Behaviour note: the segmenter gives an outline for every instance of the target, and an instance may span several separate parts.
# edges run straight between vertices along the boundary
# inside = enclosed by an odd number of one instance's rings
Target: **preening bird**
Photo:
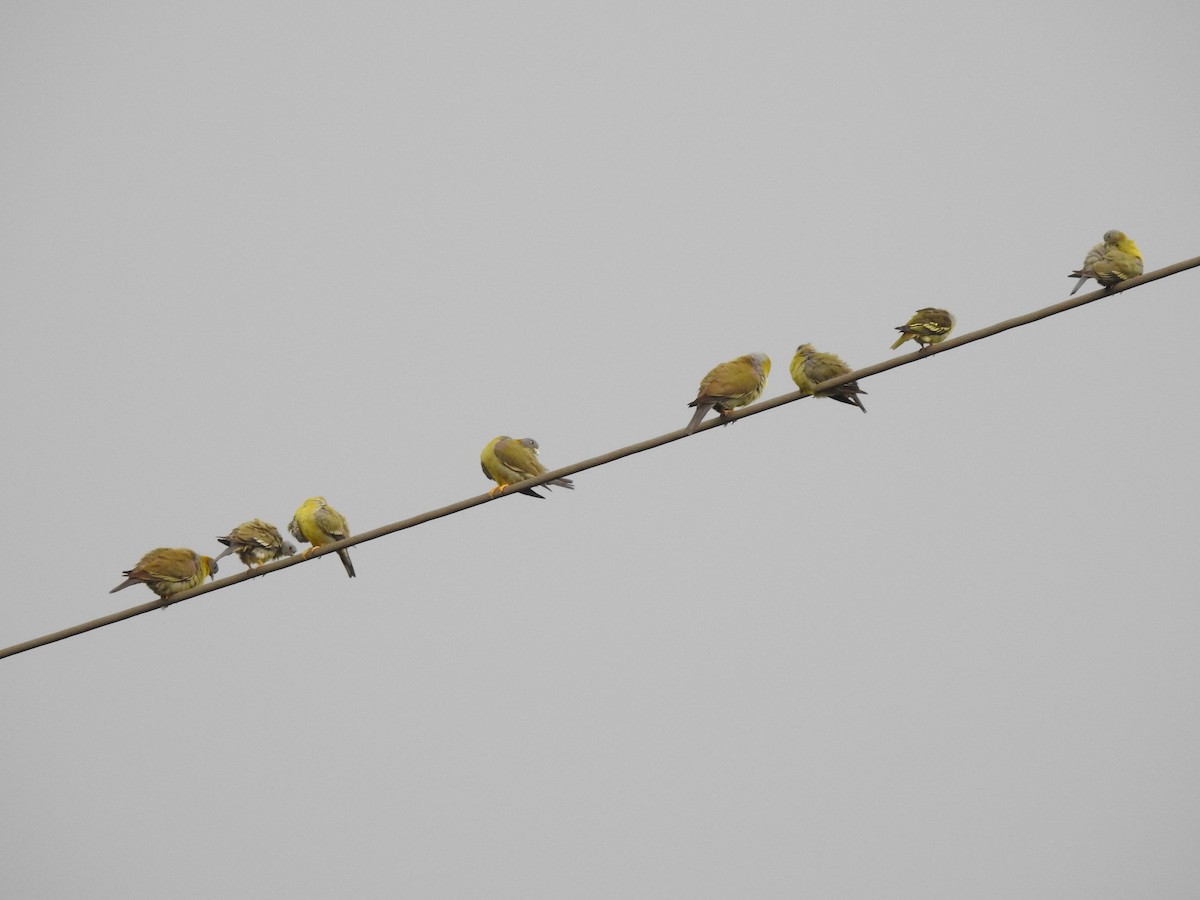
[[[730,410],[753,403],[763,392],[771,367],[770,358],[764,353],[751,353],[717,365],[701,381],[696,399],[687,405],[697,409],[686,428],[686,434],[693,434],[709,410],[715,409],[723,416]]]
[[[905,325],[896,327],[901,333],[890,349],[897,349],[906,341],[911,339],[918,343],[922,351],[929,345],[940,343],[945,340],[956,324],[954,317],[948,310],[934,308],[924,308],[917,311]]]
[[[1134,242],[1119,230],[1110,230],[1103,235],[1103,243],[1093,246],[1085,258],[1083,266],[1068,276],[1079,279],[1071,293],[1075,294],[1088,278],[1094,278],[1102,285],[1108,287],[1143,273],[1143,261],[1140,251]]]
[[[288,530],[298,541],[311,543],[312,547],[301,555],[306,558],[318,547],[338,541],[350,536],[347,523],[343,516],[327,504],[325,497],[311,497],[299,507],[288,526]],[[343,548],[336,551],[348,575],[352,578],[357,576],[347,550]]]
[[[826,392],[816,393],[814,388],[825,381],[852,372],[853,368],[833,354],[815,351],[811,344],[802,344],[797,349],[790,366],[791,375],[800,390],[808,395],[832,398],[840,402],[856,406],[865,413],[865,408],[858,396],[866,394],[855,381],[844,383]]]
[[[543,475],[547,470],[538,457],[539,443],[531,438],[514,438],[502,435],[495,438],[484,447],[480,457],[483,473],[498,485],[488,492],[493,496],[502,492],[508,487],[523,481]],[[545,487],[558,486],[574,490],[573,480],[567,478],[558,478],[545,483]],[[531,488],[524,488],[519,492],[540,499],[546,498]]]
[[[218,560],[231,553],[236,553],[241,561],[249,568],[266,564],[273,561],[294,555],[297,547],[285,541],[276,527],[260,519],[253,519],[237,526],[226,536],[216,539],[227,548],[214,559]]]
[[[173,595],[198,586],[208,577],[215,577],[218,567],[215,560],[206,556],[201,556],[187,548],[157,548],[145,554],[134,567],[122,573],[128,577],[109,592],[114,593],[141,582],[166,601]]]

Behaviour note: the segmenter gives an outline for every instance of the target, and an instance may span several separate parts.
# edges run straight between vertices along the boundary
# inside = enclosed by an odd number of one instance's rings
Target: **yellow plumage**
[[[138,583],[143,583],[165,601],[176,594],[198,586],[207,578],[217,574],[218,568],[215,560],[206,556],[201,556],[187,548],[157,548],[145,554],[134,567],[122,573],[128,577],[109,592],[114,593]]]
[[[1086,256],[1083,266],[1068,276],[1079,279],[1071,293],[1075,294],[1088,278],[1094,278],[1102,285],[1108,287],[1143,273],[1143,261],[1140,251],[1134,242],[1119,230],[1110,230],[1104,234],[1103,243],[1093,246]]]
[[[696,399],[687,405],[696,410],[686,429],[687,434],[693,434],[709,410],[715,409],[722,417],[730,410],[751,404],[760,396],[764,389],[771,369],[770,358],[764,353],[751,353],[717,365],[701,381]]]
[[[954,316],[946,310],[937,308],[924,308],[917,311],[904,326],[898,326],[895,330],[900,331],[901,335],[893,344],[891,349],[897,349],[906,341],[911,339],[917,342],[923,351],[928,345],[942,343],[955,326]]]
[[[339,541],[350,536],[347,522],[343,516],[327,504],[324,497],[312,497],[305,501],[297,510],[288,527],[289,532],[299,541],[311,543],[313,547],[303,554],[306,558],[315,548]],[[347,550],[343,548],[336,551],[348,575],[352,578],[357,576]]]
[[[241,561],[249,568],[264,565],[275,560],[294,555],[297,547],[285,541],[276,527],[260,519],[253,519],[237,526],[226,536],[216,538],[227,548],[215,558],[218,560],[231,553],[236,553]]]
[[[826,392],[816,393],[816,386],[826,381],[853,372],[851,367],[834,354],[815,351],[811,344],[802,344],[797,349],[790,366],[791,375],[797,386],[804,394],[823,397],[827,396],[840,402],[856,406],[865,413],[865,407],[859,398],[860,394],[866,395],[855,381],[844,383]]]
[[[485,475],[498,485],[489,492],[494,495],[519,482],[544,475],[547,470],[538,457],[539,444],[532,438],[518,439],[503,435],[495,438],[487,444],[481,453],[481,466]],[[545,487],[556,486],[574,490],[572,479],[561,478],[545,483]],[[531,488],[525,488],[521,493],[540,499],[545,498]]]

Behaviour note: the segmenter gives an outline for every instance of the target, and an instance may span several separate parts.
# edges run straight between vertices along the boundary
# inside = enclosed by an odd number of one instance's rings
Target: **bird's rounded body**
[[[697,409],[686,429],[688,434],[693,433],[709,410],[715,409],[722,414],[730,410],[751,404],[763,393],[771,367],[771,362],[766,353],[750,353],[720,364],[711,369],[701,381],[696,399],[687,405]]]
[[[492,491],[499,492],[510,486],[543,475],[547,470],[538,457],[539,443],[531,438],[513,438],[502,434],[493,439],[484,447],[480,457],[481,467],[485,476],[496,482],[497,487]],[[562,478],[547,482],[544,487],[557,486],[574,489],[572,479]],[[538,498],[544,498],[530,487],[520,492]]]
[[[220,559],[231,553],[236,553],[240,560],[249,568],[266,564],[295,554],[296,548],[293,544],[285,541],[276,527],[260,519],[253,519],[238,525],[226,536],[217,538],[226,548],[216,559]]]
[[[858,396],[865,393],[855,381],[845,383],[825,392],[817,393],[815,387],[828,380],[851,373],[854,369],[834,354],[816,351],[810,344],[802,344],[797,349],[790,366],[790,371],[794,381],[803,394],[812,396],[829,397],[840,402],[856,406],[865,413],[865,408]]]
[[[895,327],[901,333],[890,349],[897,349],[907,340],[913,340],[923,348],[944,341],[956,325],[954,317],[948,310],[936,308],[924,308],[917,311],[905,325]]]
[[[145,554],[132,569],[123,572],[127,579],[112,589],[111,594],[138,583],[143,583],[165,601],[174,595],[198,586],[207,578],[216,576],[218,569],[216,561],[210,557],[202,556],[187,548],[157,548]]]
[[[1079,279],[1071,293],[1073,296],[1088,278],[1094,278],[1102,285],[1108,287],[1143,273],[1144,264],[1140,251],[1132,239],[1119,230],[1110,230],[1103,236],[1103,242],[1092,247],[1088,253],[1082,267],[1069,275]]]
[[[343,516],[327,504],[325,498],[320,496],[307,499],[297,510],[288,527],[289,532],[299,541],[310,543],[315,548],[336,542],[350,536],[347,522]],[[356,574],[347,550],[343,548],[336,551],[349,577],[354,578]]]

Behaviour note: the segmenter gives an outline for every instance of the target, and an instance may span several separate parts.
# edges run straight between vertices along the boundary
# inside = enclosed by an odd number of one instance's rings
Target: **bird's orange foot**
[[[493,497],[493,498],[504,492],[507,489],[508,485],[497,485],[497,486],[488,491],[489,496]]]
[[[301,553],[301,557],[306,560],[310,558],[317,548],[316,546],[312,546]]]

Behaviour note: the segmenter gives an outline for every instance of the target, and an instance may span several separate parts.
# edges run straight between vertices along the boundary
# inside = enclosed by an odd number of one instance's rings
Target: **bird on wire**
[[[531,438],[516,438],[502,435],[493,439],[484,447],[480,459],[484,475],[496,482],[496,486],[488,492],[494,497],[516,483],[542,476],[547,470],[538,457],[539,443]],[[573,480],[567,478],[558,478],[545,483],[544,487],[556,486],[574,490]],[[519,489],[520,493],[539,499],[546,499],[543,495],[538,493],[532,488]]]
[[[314,550],[321,546],[336,542],[350,536],[347,523],[343,516],[327,504],[324,497],[317,496],[308,499],[297,509],[293,518],[288,526],[288,530],[298,541],[310,543],[312,547],[302,553],[302,557],[308,558]],[[356,574],[347,550],[343,548],[336,551],[349,577],[354,578]]]
[[[294,555],[297,547],[285,541],[276,527],[260,519],[252,519],[237,526],[225,536],[216,539],[226,547],[214,560],[219,560],[229,554],[236,553],[240,560],[249,568],[264,565],[273,561]]]
[[[126,580],[111,589],[110,594],[139,583],[144,584],[162,599],[167,600],[174,595],[198,586],[207,578],[216,576],[218,568],[215,560],[185,548],[157,548],[146,553],[133,568],[122,573],[127,576]]]
[[[1134,242],[1122,232],[1118,230],[1110,230],[1103,235],[1103,243],[1093,246],[1085,258],[1083,266],[1068,276],[1079,279],[1071,293],[1075,294],[1088,278],[1094,278],[1103,286],[1110,287],[1124,280],[1143,274],[1143,261],[1140,251]]]
[[[940,343],[945,340],[955,326],[955,318],[949,311],[937,308],[924,308],[917,311],[905,325],[895,327],[901,333],[890,349],[897,349],[905,342],[911,339],[920,345],[919,350],[924,350],[930,345]]]
[[[714,409],[723,417],[729,411],[752,403],[763,393],[771,367],[771,361],[765,353],[751,353],[717,365],[701,381],[696,398],[688,406],[696,410],[686,428],[686,434],[694,433],[707,413]]]
[[[834,354],[816,351],[810,344],[802,344],[797,349],[790,366],[790,372],[798,388],[807,395],[831,398],[840,402],[856,406],[865,413],[865,408],[858,396],[866,394],[858,385],[856,381],[846,382],[830,390],[819,393],[815,391],[816,386],[826,381],[852,372],[853,368]]]

